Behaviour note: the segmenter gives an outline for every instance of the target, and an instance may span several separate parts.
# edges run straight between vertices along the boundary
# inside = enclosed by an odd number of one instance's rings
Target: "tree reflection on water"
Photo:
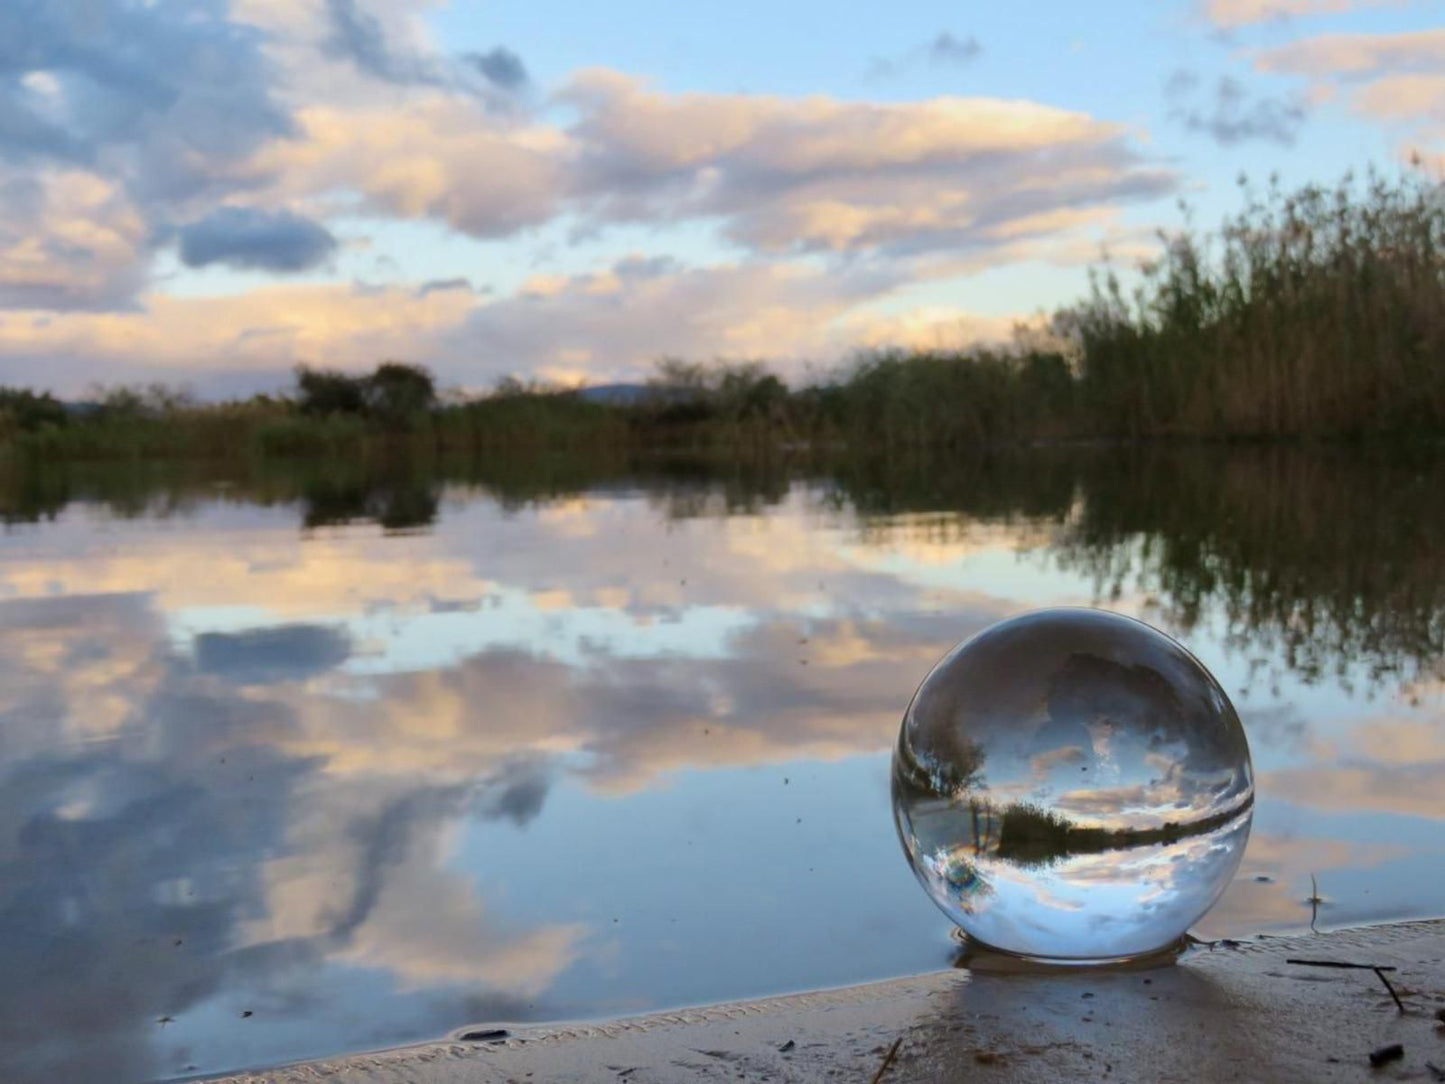
[[[0,639],[0,1076],[8,1080],[139,1079],[403,1042],[475,1021],[588,1015],[880,976],[891,966],[928,966],[934,930],[885,926],[922,897],[911,883],[859,883],[859,862],[897,869],[896,843],[866,835],[887,818],[859,788],[817,814],[783,805],[804,792],[800,768],[786,789],[760,769],[799,762],[835,781],[886,749],[911,686],[954,640],[1032,602],[1017,584],[1084,582],[1099,602],[1147,600],[1174,630],[1271,660],[1291,678],[1393,688],[1436,672],[1445,646],[1445,508],[1438,504],[1445,465],[1322,449],[1073,449],[948,461],[579,461],[38,464],[0,465],[0,514],[6,525]],[[1281,730],[1293,760],[1276,763],[1276,803],[1344,793],[1339,808],[1388,809],[1422,838],[1439,813],[1434,730],[1429,720],[1384,720],[1374,770],[1323,779],[1328,734]],[[1137,875],[1127,856],[1148,847],[1200,845],[1187,819],[1144,831],[1090,819],[1080,807],[1044,816],[1015,794],[973,807],[979,852],[1008,863],[1081,864],[1095,880]],[[993,584],[987,566],[934,606],[916,568],[879,572],[877,560],[934,545],[951,571],[978,541],[1023,553],[1015,584]],[[778,943],[853,936],[859,951],[745,961],[722,926],[743,921],[791,927]],[[981,789],[987,765],[956,748],[946,777],[922,764],[918,784],[952,796]],[[608,821],[671,834],[646,873],[646,848],[596,834]],[[579,910],[594,899],[655,909],[653,927]],[[1318,843],[1337,869],[1365,867],[1332,836]],[[762,881],[747,861],[772,845],[781,857]],[[988,892],[979,871],[958,866],[959,891]],[[1277,862],[1293,843],[1281,835],[1254,843]],[[823,971],[876,951],[866,973]],[[465,832],[488,832],[486,847],[463,854]]]
[[[877,545],[901,537],[962,538],[982,526],[1006,526],[1062,568],[1089,576],[1101,605],[1129,593],[1150,599],[1168,624],[1185,632],[1212,616],[1223,619],[1232,647],[1280,657],[1291,671],[1312,680],[1326,676],[1373,681],[1432,673],[1445,649],[1445,535],[1445,462],[1427,454],[1363,457],[1352,448],[1193,448],[1074,448],[993,454],[972,459],[854,460],[836,457],[720,463],[694,459],[633,462],[540,457],[469,462],[380,463],[332,462],[201,465],[8,465],[0,474],[0,516],[9,525],[52,519],[74,501],[99,504],[117,517],[184,515],[196,502],[219,494],[262,505],[301,504],[306,527],[371,521],[393,530],[423,530],[432,525],[447,487],[486,492],[508,507],[521,508],[591,492],[641,491],[666,518],[764,514],[800,483],[808,486],[821,511],[856,512],[862,542]]]

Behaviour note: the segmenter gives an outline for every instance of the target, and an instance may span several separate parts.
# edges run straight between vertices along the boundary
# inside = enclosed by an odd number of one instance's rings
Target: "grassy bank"
[[[949,352],[883,351],[861,357],[824,380],[793,389],[761,363],[703,365],[663,360],[646,388],[619,399],[508,381],[486,396],[442,402],[426,369],[389,362],[363,377],[302,368],[289,395],[217,404],[199,404],[164,388],[112,390],[77,408],[24,389],[0,390],[0,446],[48,457],[113,458],[355,455],[572,452],[621,455],[644,449],[770,454],[789,449],[847,447],[894,454],[989,444],[1080,438],[1336,438],[1445,436],[1445,198],[1440,187],[1417,173],[1394,180],[1345,181],[1335,189],[1244,191],[1245,208],[1214,233],[1161,235],[1162,257],[1146,267],[1130,292],[1108,271],[1093,275],[1090,296],[1019,336],[1011,347]]]

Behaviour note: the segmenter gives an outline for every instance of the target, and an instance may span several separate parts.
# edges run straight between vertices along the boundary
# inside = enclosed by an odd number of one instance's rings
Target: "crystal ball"
[[[1176,641],[1140,621],[1096,609],[1048,609],[1003,620],[952,649],[922,681],[904,715],[892,767],[892,799],[897,830],[911,867],[931,898],[974,942],[1002,952],[1058,962],[1124,960],[1169,948],[1213,905],[1237,871],[1248,839],[1255,792],[1246,735],[1224,690],[1203,665]]]

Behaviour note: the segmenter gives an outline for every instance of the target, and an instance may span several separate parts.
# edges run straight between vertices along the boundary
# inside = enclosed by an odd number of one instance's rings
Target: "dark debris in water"
[[[483,1029],[466,1032],[459,1036],[459,1041],[470,1042],[500,1042],[510,1037],[510,1032],[505,1029],[496,1028],[492,1029]]]
[[[1403,1044],[1395,1043],[1377,1049],[1369,1054],[1370,1065],[1377,1068],[1389,1062],[1402,1059],[1404,1055]]]

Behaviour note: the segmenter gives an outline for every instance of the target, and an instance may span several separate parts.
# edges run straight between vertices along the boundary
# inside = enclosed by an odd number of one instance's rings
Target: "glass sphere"
[[[932,899],[966,934],[987,947],[1032,958],[1062,961],[1102,961],[1134,957],[1169,947],[1212,906],[1234,875],[1247,843],[1254,797],[1251,759],[1242,725],[1224,691],[1202,664],[1177,642],[1142,622],[1096,609],[1049,609],[998,622],[954,649],[923,679],[904,716],[893,760],[893,808],[899,836],[914,872]]]

